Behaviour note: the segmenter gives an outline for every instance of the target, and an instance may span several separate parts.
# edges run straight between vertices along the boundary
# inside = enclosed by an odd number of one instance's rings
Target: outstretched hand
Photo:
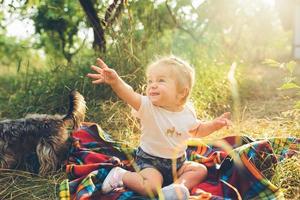
[[[88,73],[87,76],[88,77],[94,80],[91,82],[94,84],[98,84],[105,83],[111,85],[113,85],[119,78],[119,77],[115,70],[114,70],[110,68],[99,58],[98,57],[96,62],[97,66],[93,65],[92,64],[91,69],[98,73],[94,74],[95,73]]]
[[[220,116],[216,118],[213,120],[213,124],[217,130],[220,129],[225,126],[228,128],[232,125],[232,123],[230,119],[231,113],[229,112],[225,112],[227,113],[224,113]]]

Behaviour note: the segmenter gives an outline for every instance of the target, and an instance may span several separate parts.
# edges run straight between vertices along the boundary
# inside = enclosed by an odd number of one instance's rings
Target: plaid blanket
[[[187,154],[188,159],[202,163],[208,167],[208,176],[206,180],[192,189],[191,194],[197,199],[209,199],[213,200],[226,199],[281,199],[283,195],[279,188],[272,184],[269,180],[272,176],[272,169],[276,163],[299,152],[300,146],[300,139],[294,138],[274,138],[266,140],[253,140],[247,137],[239,136],[231,136],[207,144],[202,143],[197,139],[189,141],[188,145]],[[134,170],[132,166],[135,153],[135,149],[130,149],[122,144],[114,141],[96,124],[87,124],[79,130],[73,133],[73,145],[69,153],[69,158],[66,165],[66,171],[68,178],[61,183],[59,189],[59,198],[62,200],[72,199],[81,200],[99,199],[107,200],[148,199],[132,191],[122,188],[105,195],[100,192],[103,181],[111,169],[116,166],[120,166],[128,170]]]

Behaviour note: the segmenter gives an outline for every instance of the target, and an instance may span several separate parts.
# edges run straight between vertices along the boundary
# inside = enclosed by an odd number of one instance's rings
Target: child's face
[[[154,66],[149,69],[147,75],[147,88],[146,93],[147,95],[155,106],[159,106],[171,111],[177,111],[180,107],[179,108],[180,103],[181,95],[178,91],[175,77],[174,76],[171,72],[170,68],[165,66],[161,66],[157,65],[159,66]]]

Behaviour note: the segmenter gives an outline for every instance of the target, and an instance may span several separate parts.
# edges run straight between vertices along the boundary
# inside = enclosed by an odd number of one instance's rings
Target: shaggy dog
[[[73,91],[70,95],[70,100],[69,111],[65,116],[57,115],[35,114],[29,115],[21,119],[0,121],[0,168],[9,169],[20,169],[32,172],[37,172],[41,175],[45,175],[52,172],[56,171],[67,157],[67,153],[71,143],[69,139],[68,128],[72,127],[72,130],[76,130],[84,120],[86,109],[86,104],[84,98],[80,93]]]

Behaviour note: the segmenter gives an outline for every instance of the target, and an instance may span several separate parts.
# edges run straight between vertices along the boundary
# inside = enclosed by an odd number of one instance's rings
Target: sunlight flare
[[[228,79],[230,84],[230,88],[233,101],[233,115],[235,123],[236,127],[239,127],[240,121],[240,99],[238,90],[238,86],[237,81],[235,77],[236,68],[237,66],[236,62],[233,62],[228,73]],[[237,128],[236,133],[237,135],[240,131],[239,130],[239,128]]]

